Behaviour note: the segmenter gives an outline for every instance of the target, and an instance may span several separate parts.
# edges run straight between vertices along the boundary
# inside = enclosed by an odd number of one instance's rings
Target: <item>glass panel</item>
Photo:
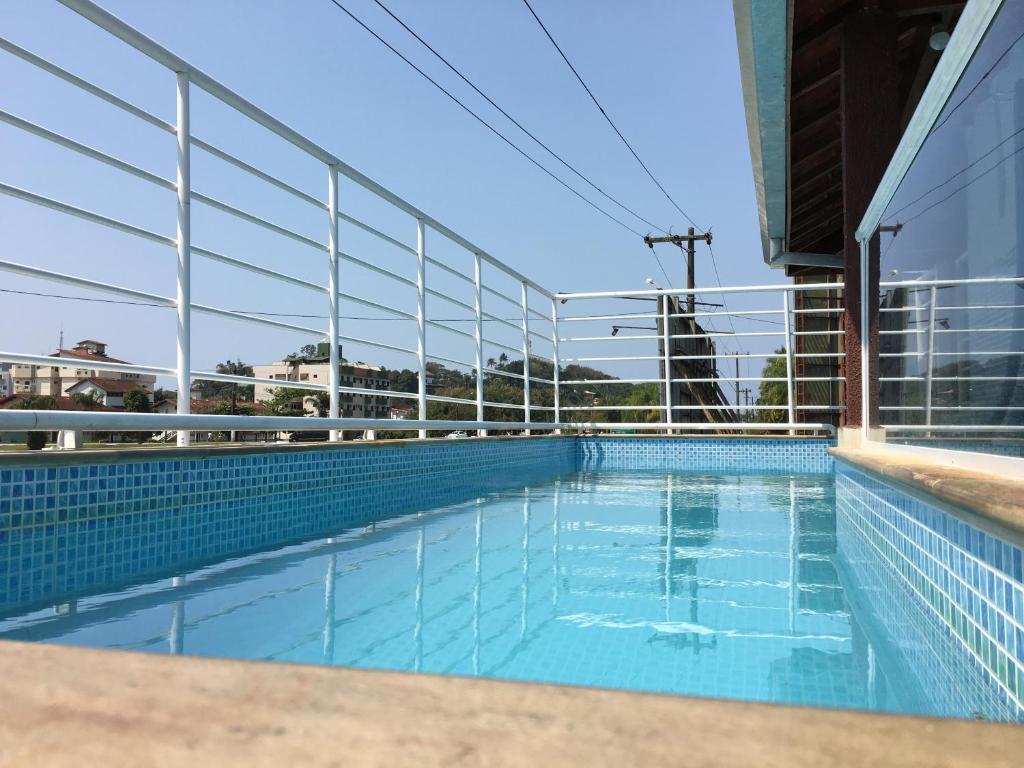
[[[890,441],[1024,456],[1024,278],[1024,91],[1024,3],[1005,3],[884,214],[879,230],[880,270],[880,416]],[[945,427],[933,430],[898,430],[906,425]]]

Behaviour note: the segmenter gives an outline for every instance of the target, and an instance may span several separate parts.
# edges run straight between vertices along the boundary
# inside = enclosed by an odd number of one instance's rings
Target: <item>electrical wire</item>
[[[523,0],[530,13],[582,86],[604,118],[635,159],[666,198],[681,215],[695,227],[700,228],[696,223],[676,202],[654,175],[612,120],[584,80],[536,13],[528,0]]]
[[[643,237],[642,234],[586,197],[522,149],[414,63],[355,15],[337,0],[330,0],[330,2],[429,82],[482,125],[528,161],[588,205],[620,226],[638,237]]]
[[[929,132],[929,136],[937,131],[941,128],[950,120],[953,115],[975,92],[981,85],[995,70],[1002,61],[1010,52],[1024,37],[1024,31],[1014,39],[1014,40],[996,59],[990,67],[982,75],[979,79],[963,98],[954,105],[940,122],[933,126]]]
[[[374,2],[437,58],[474,91],[567,169],[604,197],[649,226],[668,235],[667,229],[652,222],[605,191],[551,148],[485,93],[462,72],[415,31],[380,0],[374,0]]]

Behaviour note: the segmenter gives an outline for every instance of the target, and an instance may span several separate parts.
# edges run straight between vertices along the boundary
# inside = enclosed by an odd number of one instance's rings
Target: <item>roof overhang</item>
[[[783,252],[787,230],[787,181],[789,158],[788,144],[789,40],[790,3],[777,0],[733,0],[741,80],[754,182],[765,262],[772,265],[772,251]]]

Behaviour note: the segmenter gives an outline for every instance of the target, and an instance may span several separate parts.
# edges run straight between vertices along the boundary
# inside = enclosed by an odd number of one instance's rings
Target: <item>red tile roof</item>
[[[117,359],[104,355],[96,354],[86,349],[61,349],[56,352],[51,354],[50,357],[61,358],[67,357],[79,359],[99,361],[103,362],[122,363],[127,364],[127,361]]]
[[[93,378],[85,378],[76,382],[64,391],[70,392],[77,387],[86,383],[90,383],[103,390],[108,394],[123,394],[136,389],[147,391],[146,388],[137,382],[117,379]]]

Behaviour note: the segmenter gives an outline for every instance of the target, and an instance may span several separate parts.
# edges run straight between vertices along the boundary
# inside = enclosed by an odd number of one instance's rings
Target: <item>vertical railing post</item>
[[[659,297],[661,303],[662,313],[663,357],[663,382],[665,397],[665,423],[669,424],[673,423],[672,374],[672,364],[670,322],[669,312],[670,298],[666,293]],[[672,434],[672,430],[668,427],[665,434]]]
[[[792,351],[790,305],[790,295],[788,290],[783,289],[784,336],[785,340],[784,353],[785,351],[786,373],[787,417],[790,424],[795,423],[795,409],[793,385],[793,368]],[[790,430],[790,434],[794,434],[794,430]]]
[[[423,219],[417,219],[417,330],[418,334],[417,345],[418,369],[418,420],[427,420],[426,379],[427,375],[426,360],[426,236],[425,225]],[[420,438],[427,438],[427,429],[420,429],[418,433]]]
[[[556,424],[561,423],[560,404],[560,364],[559,341],[558,314],[558,301],[552,297],[551,303],[552,321],[553,365],[553,377],[554,413],[553,417]],[[561,429],[556,429],[555,434],[561,434]]]
[[[531,402],[529,336],[528,299],[528,289],[526,281],[521,281],[521,288],[523,355],[524,413],[524,420],[528,425],[531,421]],[[527,429],[524,434],[531,435],[531,430]]]
[[[932,422],[932,412],[933,366],[937,292],[936,286],[932,285],[930,289],[930,300],[928,324],[926,369],[925,416],[925,424],[930,426]]]
[[[474,253],[474,289],[475,323],[476,400],[476,421],[484,421],[484,380],[483,369],[484,365],[483,350],[483,319],[482,296],[482,260],[480,254]],[[487,435],[487,430],[479,429],[477,435],[482,437]]]
[[[190,80],[187,72],[177,72],[176,77],[177,202],[177,270],[176,293],[177,329],[176,365],[177,393],[176,413],[180,415],[188,415],[191,409],[190,394],[191,383],[190,316],[191,307],[190,274],[190,109],[189,98]],[[177,446],[189,446],[191,436],[189,430],[178,430],[177,435]]]
[[[340,394],[339,314],[339,269],[338,246],[338,169],[334,163],[328,167],[328,215],[329,222],[328,243],[329,263],[328,286],[329,301],[328,336],[330,363],[328,382],[330,388],[329,417],[334,420],[340,417]],[[342,431],[332,428],[329,432],[330,441],[336,442],[341,439]]]

